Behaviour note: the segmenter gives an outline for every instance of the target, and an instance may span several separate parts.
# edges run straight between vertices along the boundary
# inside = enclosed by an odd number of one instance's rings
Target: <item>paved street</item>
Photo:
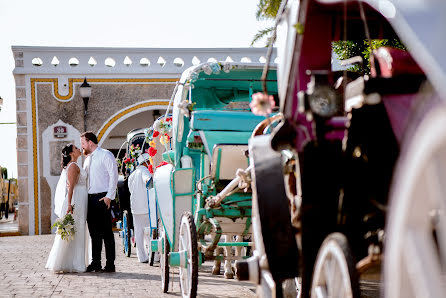
[[[45,264],[54,239],[54,235],[7,237],[0,237],[0,297],[76,297],[80,296],[95,297],[120,297],[125,296],[148,297],[179,297],[180,293],[177,269],[175,273],[175,280],[171,286],[168,294],[163,294],[160,289],[159,267],[151,267],[147,264],[138,263],[135,253],[128,259],[122,252],[121,239],[115,234],[117,252],[116,267],[117,273],[84,273],[56,274],[44,269]],[[254,286],[248,283],[241,283],[236,280],[226,280],[221,276],[213,277],[210,273],[212,263],[207,262],[201,269],[199,274],[198,297],[255,297]]]

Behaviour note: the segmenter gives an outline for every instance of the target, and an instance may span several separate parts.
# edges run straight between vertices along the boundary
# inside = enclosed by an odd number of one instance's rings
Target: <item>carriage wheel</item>
[[[131,238],[131,233],[129,227],[129,218],[128,211],[126,210],[124,210],[123,215],[123,250],[124,254],[128,257],[130,257],[131,253],[131,241],[130,236]]]
[[[311,291],[311,297],[358,297],[359,290],[355,264],[352,257],[346,237],[342,234],[338,233],[328,235],[322,244],[317,256],[313,276]]]
[[[163,248],[161,252],[160,260],[161,280],[161,285],[163,293],[167,293],[168,291],[169,279],[169,257],[168,257],[170,250],[170,246],[167,237],[166,233],[165,233],[163,228],[161,228],[160,231],[160,236],[162,239]]]
[[[387,221],[387,240],[385,248],[384,269],[384,287],[385,297],[445,297],[446,290],[444,275],[446,268],[446,179],[446,108],[438,108],[431,113],[427,114],[401,155],[395,177],[390,199],[390,206]]]
[[[198,259],[197,236],[196,228],[194,222],[193,215],[189,212],[185,212],[182,217],[181,220],[179,236],[179,251],[187,250],[187,255],[186,266],[179,266],[180,283],[181,291],[183,297],[196,297],[197,293],[198,275]]]

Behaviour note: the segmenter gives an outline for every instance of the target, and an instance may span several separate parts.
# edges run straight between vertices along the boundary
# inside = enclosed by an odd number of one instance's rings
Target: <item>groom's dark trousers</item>
[[[92,242],[92,266],[101,266],[102,239],[104,240],[106,257],[106,265],[110,266],[114,265],[115,255],[115,244],[112,226],[111,211],[107,207],[104,201],[98,201],[108,194],[105,191],[104,193],[92,194],[88,194],[88,204],[87,223]]]

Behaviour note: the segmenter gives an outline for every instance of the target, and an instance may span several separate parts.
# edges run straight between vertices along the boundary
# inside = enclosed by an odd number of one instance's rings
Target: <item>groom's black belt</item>
[[[105,197],[107,193],[108,192],[104,192],[100,193],[88,194],[88,198],[97,197],[102,196],[100,197]]]

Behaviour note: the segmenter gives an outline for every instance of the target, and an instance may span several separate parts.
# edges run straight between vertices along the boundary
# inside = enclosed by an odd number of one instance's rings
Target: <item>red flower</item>
[[[148,167],[149,172],[152,174],[153,174],[153,166],[150,164]]]
[[[164,161],[160,163],[156,168],[160,168],[159,167],[169,164],[168,163]]]
[[[167,141],[169,141],[171,137],[166,133],[165,136],[167,137]]]
[[[130,158],[126,158],[124,161],[124,163],[129,163],[131,161]]]
[[[133,157],[131,160],[132,164],[135,160]]]
[[[169,122],[172,121],[172,117],[169,117],[164,120]]]
[[[154,131],[153,136],[153,137],[157,137],[160,133],[158,131]]]
[[[151,146],[148,150],[149,155],[152,157],[156,155],[157,151],[158,150],[152,147]]]

